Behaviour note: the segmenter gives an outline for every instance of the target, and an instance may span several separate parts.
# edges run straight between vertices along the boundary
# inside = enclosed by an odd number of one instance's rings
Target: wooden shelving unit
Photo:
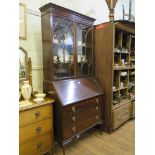
[[[105,120],[104,124],[105,128],[105,131],[110,132],[118,127],[131,118],[134,118],[135,93],[135,33],[134,26],[135,28],[135,23],[127,21],[116,21],[114,22],[110,22],[101,24],[95,26],[94,31],[94,43],[95,65],[95,73],[99,80],[101,85],[105,92],[105,97],[104,116]]]

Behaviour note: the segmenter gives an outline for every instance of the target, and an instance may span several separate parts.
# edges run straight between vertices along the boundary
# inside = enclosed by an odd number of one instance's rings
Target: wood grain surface
[[[122,126],[121,126],[116,130],[110,134],[104,132],[103,135],[100,135],[98,131],[94,129],[90,130],[87,132],[77,140],[71,143],[70,143],[65,147],[66,151],[66,155],[134,155],[135,153],[135,122],[134,120],[130,120],[125,124]],[[54,151],[54,155],[62,155],[62,150],[60,147],[56,147]]]

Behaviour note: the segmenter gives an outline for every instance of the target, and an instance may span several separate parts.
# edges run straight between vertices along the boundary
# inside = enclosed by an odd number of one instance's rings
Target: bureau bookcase
[[[55,99],[54,110],[54,139],[62,146],[63,150],[63,154],[65,155],[65,151],[64,146],[69,142],[80,135],[82,133],[96,125],[100,125],[102,131],[103,125],[103,91],[99,85],[98,80],[94,77],[94,65],[93,42],[93,26],[95,19],[57,5],[49,3],[40,8],[41,14],[42,33],[43,53],[43,71],[44,75],[43,88],[44,92],[49,96]]]
[[[95,68],[95,72],[103,89],[105,94],[104,115],[105,120],[104,125],[105,131],[110,132],[117,128],[125,122],[131,118],[134,118],[135,92],[135,32],[134,28],[135,24],[133,22],[125,21],[116,21],[100,24],[95,26],[94,31],[94,46]]]

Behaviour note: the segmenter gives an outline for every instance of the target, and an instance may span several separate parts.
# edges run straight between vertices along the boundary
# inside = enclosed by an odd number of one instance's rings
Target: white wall
[[[33,88],[35,90],[42,91],[43,72],[42,59],[42,48],[41,27],[41,20],[39,8],[45,4],[49,2],[55,3],[56,4],[67,8],[81,13],[87,15],[96,19],[95,24],[97,24],[109,21],[108,17],[109,13],[107,5],[105,1],[105,0],[77,0],[20,0],[20,2],[22,2],[26,4],[27,8],[27,39],[25,40],[21,40],[19,41],[19,45],[23,47],[24,49],[28,51],[29,58],[30,56],[32,60],[32,68]],[[121,4],[124,3],[127,8],[128,6],[128,0],[118,0],[119,3],[116,7],[115,15],[119,18],[121,17],[122,8]]]
[[[124,5],[124,9],[126,14],[129,14],[129,1],[131,0],[118,0],[118,1],[115,7],[115,19],[118,20],[123,18],[123,10],[122,12],[123,8],[122,5]],[[134,15],[135,15],[135,0],[130,1],[132,2],[131,14]],[[125,19],[129,19],[127,18],[129,17],[125,18]]]

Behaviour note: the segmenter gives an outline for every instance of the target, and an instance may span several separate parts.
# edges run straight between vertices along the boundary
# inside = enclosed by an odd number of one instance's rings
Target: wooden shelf
[[[120,90],[123,90],[128,88],[126,87],[122,87],[124,88],[120,88]]]
[[[112,91],[115,92],[119,91],[119,88],[118,88],[114,90]]]
[[[114,53],[121,54],[131,54],[129,52],[125,53],[127,52],[118,52],[114,51]]]
[[[126,70],[135,69],[135,67],[117,67],[119,68],[114,67],[114,70]]]
[[[104,86],[103,89],[106,93],[105,98],[105,104],[104,108],[105,114],[104,113],[105,120],[105,124],[104,124],[106,131],[110,132],[114,130],[114,127],[118,120],[113,117],[115,117],[114,115],[110,115],[113,109],[116,109],[124,105],[125,107],[126,108],[122,107],[122,110],[119,110],[116,113],[127,120],[130,118],[130,107],[131,101],[129,97],[129,93],[133,93],[134,95],[134,87],[133,85],[131,89],[129,89],[128,84],[130,82],[134,82],[135,80],[134,76],[130,76],[131,73],[134,72],[135,68],[135,53],[131,52],[134,50],[134,40],[132,36],[134,36],[134,23],[132,23],[128,22],[128,23],[119,21],[121,22],[114,22],[104,23],[104,28],[100,29],[95,29],[94,35],[95,37],[95,46],[94,44],[95,57],[96,61],[95,62],[96,74],[102,86]],[[120,121],[118,126],[119,126],[123,123],[121,122]],[[117,25],[122,25],[122,26],[118,28]],[[113,65],[113,68],[111,68],[111,65]],[[117,88],[113,90],[113,87]],[[129,110],[126,113],[125,110]],[[122,72],[126,72],[127,73],[122,73]],[[110,48],[114,46],[114,48]],[[116,86],[121,86],[121,89],[120,87]],[[123,104],[127,104],[127,106],[125,105]],[[123,111],[122,115],[121,113]]]
[[[135,61],[135,59],[130,59],[130,61]]]

